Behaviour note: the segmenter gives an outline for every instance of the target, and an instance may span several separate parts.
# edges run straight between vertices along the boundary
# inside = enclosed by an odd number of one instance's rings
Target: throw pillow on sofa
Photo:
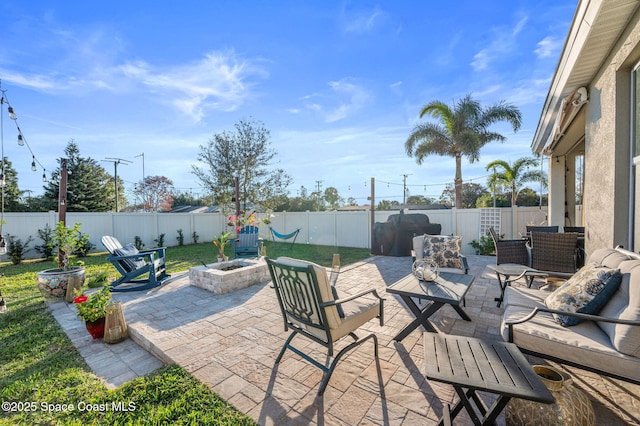
[[[606,304],[620,285],[622,276],[619,270],[595,264],[591,264],[583,267],[567,281],[545,299],[546,306],[551,309],[588,314],[597,314]],[[566,327],[578,324],[584,320],[572,316],[553,314],[557,322]]]
[[[462,238],[458,236],[428,235],[424,235],[423,252],[423,258],[430,258],[437,263],[440,268],[452,268],[463,269],[462,262],[460,256]]]

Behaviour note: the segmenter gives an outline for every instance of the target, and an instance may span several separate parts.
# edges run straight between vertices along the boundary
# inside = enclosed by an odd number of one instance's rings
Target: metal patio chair
[[[284,321],[285,331],[292,330],[275,361],[276,365],[280,363],[286,350],[289,349],[316,367],[322,370],[324,375],[317,395],[322,395],[339,360],[350,350],[370,339],[374,340],[374,360],[378,363],[378,344],[376,335],[372,333],[360,338],[354,333],[357,329],[372,319],[379,318],[380,326],[384,325],[383,310],[383,300],[374,289],[343,298],[339,298],[329,282],[326,269],[313,263],[280,256],[277,260],[266,258],[273,284]],[[301,349],[295,347],[290,343],[297,334],[326,347],[327,357],[324,364],[311,357]],[[334,344],[347,335],[355,340],[342,349],[334,356]],[[299,347],[310,351],[309,345],[305,343]],[[342,314],[338,308],[343,307]]]

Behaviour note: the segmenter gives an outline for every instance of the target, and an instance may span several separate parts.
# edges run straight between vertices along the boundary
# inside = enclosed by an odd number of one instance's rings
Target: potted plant
[[[85,280],[85,271],[83,267],[78,265],[72,265],[70,258],[71,254],[78,249],[78,235],[81,235],[80,227],[81,223],[75,223],[74,227],[70,229],[66,227],[64,223],[61,221],[57,223],[52,238],[53,243],[58,247],[57,268],[48,269],[37,273],[37,280],[38,286],[42,294],[45,299],[60,299],[64,298],[68,302],[72,302],[74,295],[74,290],[81,288]]]
[[[109,286],[103,286],[100,290],[89,295],[84,295],[81,291],[77,290],[74,292],[76,297],[72,300],[76,307],[78,316],[85,321],[85,326],[94,339],[104,337],[104,330],[107,307],[110,303],[111,298],[111,294]]]
[[[231,232],[227,232],[222,234],[218,236],[213,240],[213,244],[218,248],[218,254],[217,258],[218,262],[226,261],[229,258],[225,254],[225,248],[229,243],[229,239],[231,235]]]

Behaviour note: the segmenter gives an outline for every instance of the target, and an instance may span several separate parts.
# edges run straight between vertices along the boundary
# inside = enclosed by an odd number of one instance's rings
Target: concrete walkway
[[[375,365],[371,343],[365,343],[340,362],[323,397],[316,396],[322,373],[288,350],[279,367],[274,368],[274,361],[286,338],[274,291],[265,283],[224,295],[217,295],[189,285],[188,276],[176,277],[160,288],[145,292],[114,293],[114,299],[122,301],[131,339],[111,346],[90,338],[71,304],[62,303],[50,304],[53,314],[97,375],[103,377],[109,387],[116,387],[134,377],[147,374],[164,364],[179,364],[235,407],[251,416],[261,425],[316,424],[339,425],[415,425],[435,424],[442,413],[443,404],[456,400],[451,386],[426,381],[422,373],[423,361],[422,328],[417,329],[399,344],[392,339],[413,318],[398,298],[385,292],[386,287],[407,274],[411,267],[411,258],[377,256],[342,268],[337,287],[342,294],[354,293],[373,286],[386,295],[384,328],[372,320],[363,329],[377,334],[380,346],[380,370]],[[433,322],[440,332],[490,339],[501,339],[498,334],[501,312],[493,300],[499,293],[496,278],[486,266],[495,262],[495,257],[469,256],[470,272],[476,275],[476,280],[467,296],[466,311],[473,321],[463,321],[448,305],[435,315]],[[640,424],[640,387],[571,368],[565,370],[574,377],[574,384],[589,394],[596,410],[597,424],[610,425]],[[467,416],[459,416],[455,424],[472,424]],[[532,364],[547,363],[543,360],[529,359]],[[305,339],[297,337],[297,344],[303,343]],[[314,350],[314,344],[307,344],[308,350]],[[497,423],[505,424],[502,414]]]

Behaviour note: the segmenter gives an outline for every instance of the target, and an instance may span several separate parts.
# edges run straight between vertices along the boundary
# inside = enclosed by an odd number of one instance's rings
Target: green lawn
[[[3,405],[0,424],[67,424],[71,425],[112,424],[178,424],[255,425],[254,421],[238,411],[178,366],[168,366],[150,375],[133,380],[114,390],[108,390],[89,368],[48,310],[36,286],[36,271],[55,267],[54,262],[40,260],[14,265],[8,262],[0,262],[0,289],[7,303],[8,311],[0,316],[0,398]],[[288,251],[289,244],[266,241],[268,257],[289,256],[313,261],[330,267],[333,253],[340,253],[342,266],[370,257],[369,249],[318,246],[298,244]],[[167,264],[169,273],[184,271],[191,267],[215,261],[215,251],[211,242],[167,249]],[[105,254],[96,254],[83,259],[86,268],[87,282],[100,280],[106,275],[111,280],[118,274],[106,260]],[[134,408],[130,411],[105,409],[115,402]],[[72,403],[74,411],[68,411]]]

